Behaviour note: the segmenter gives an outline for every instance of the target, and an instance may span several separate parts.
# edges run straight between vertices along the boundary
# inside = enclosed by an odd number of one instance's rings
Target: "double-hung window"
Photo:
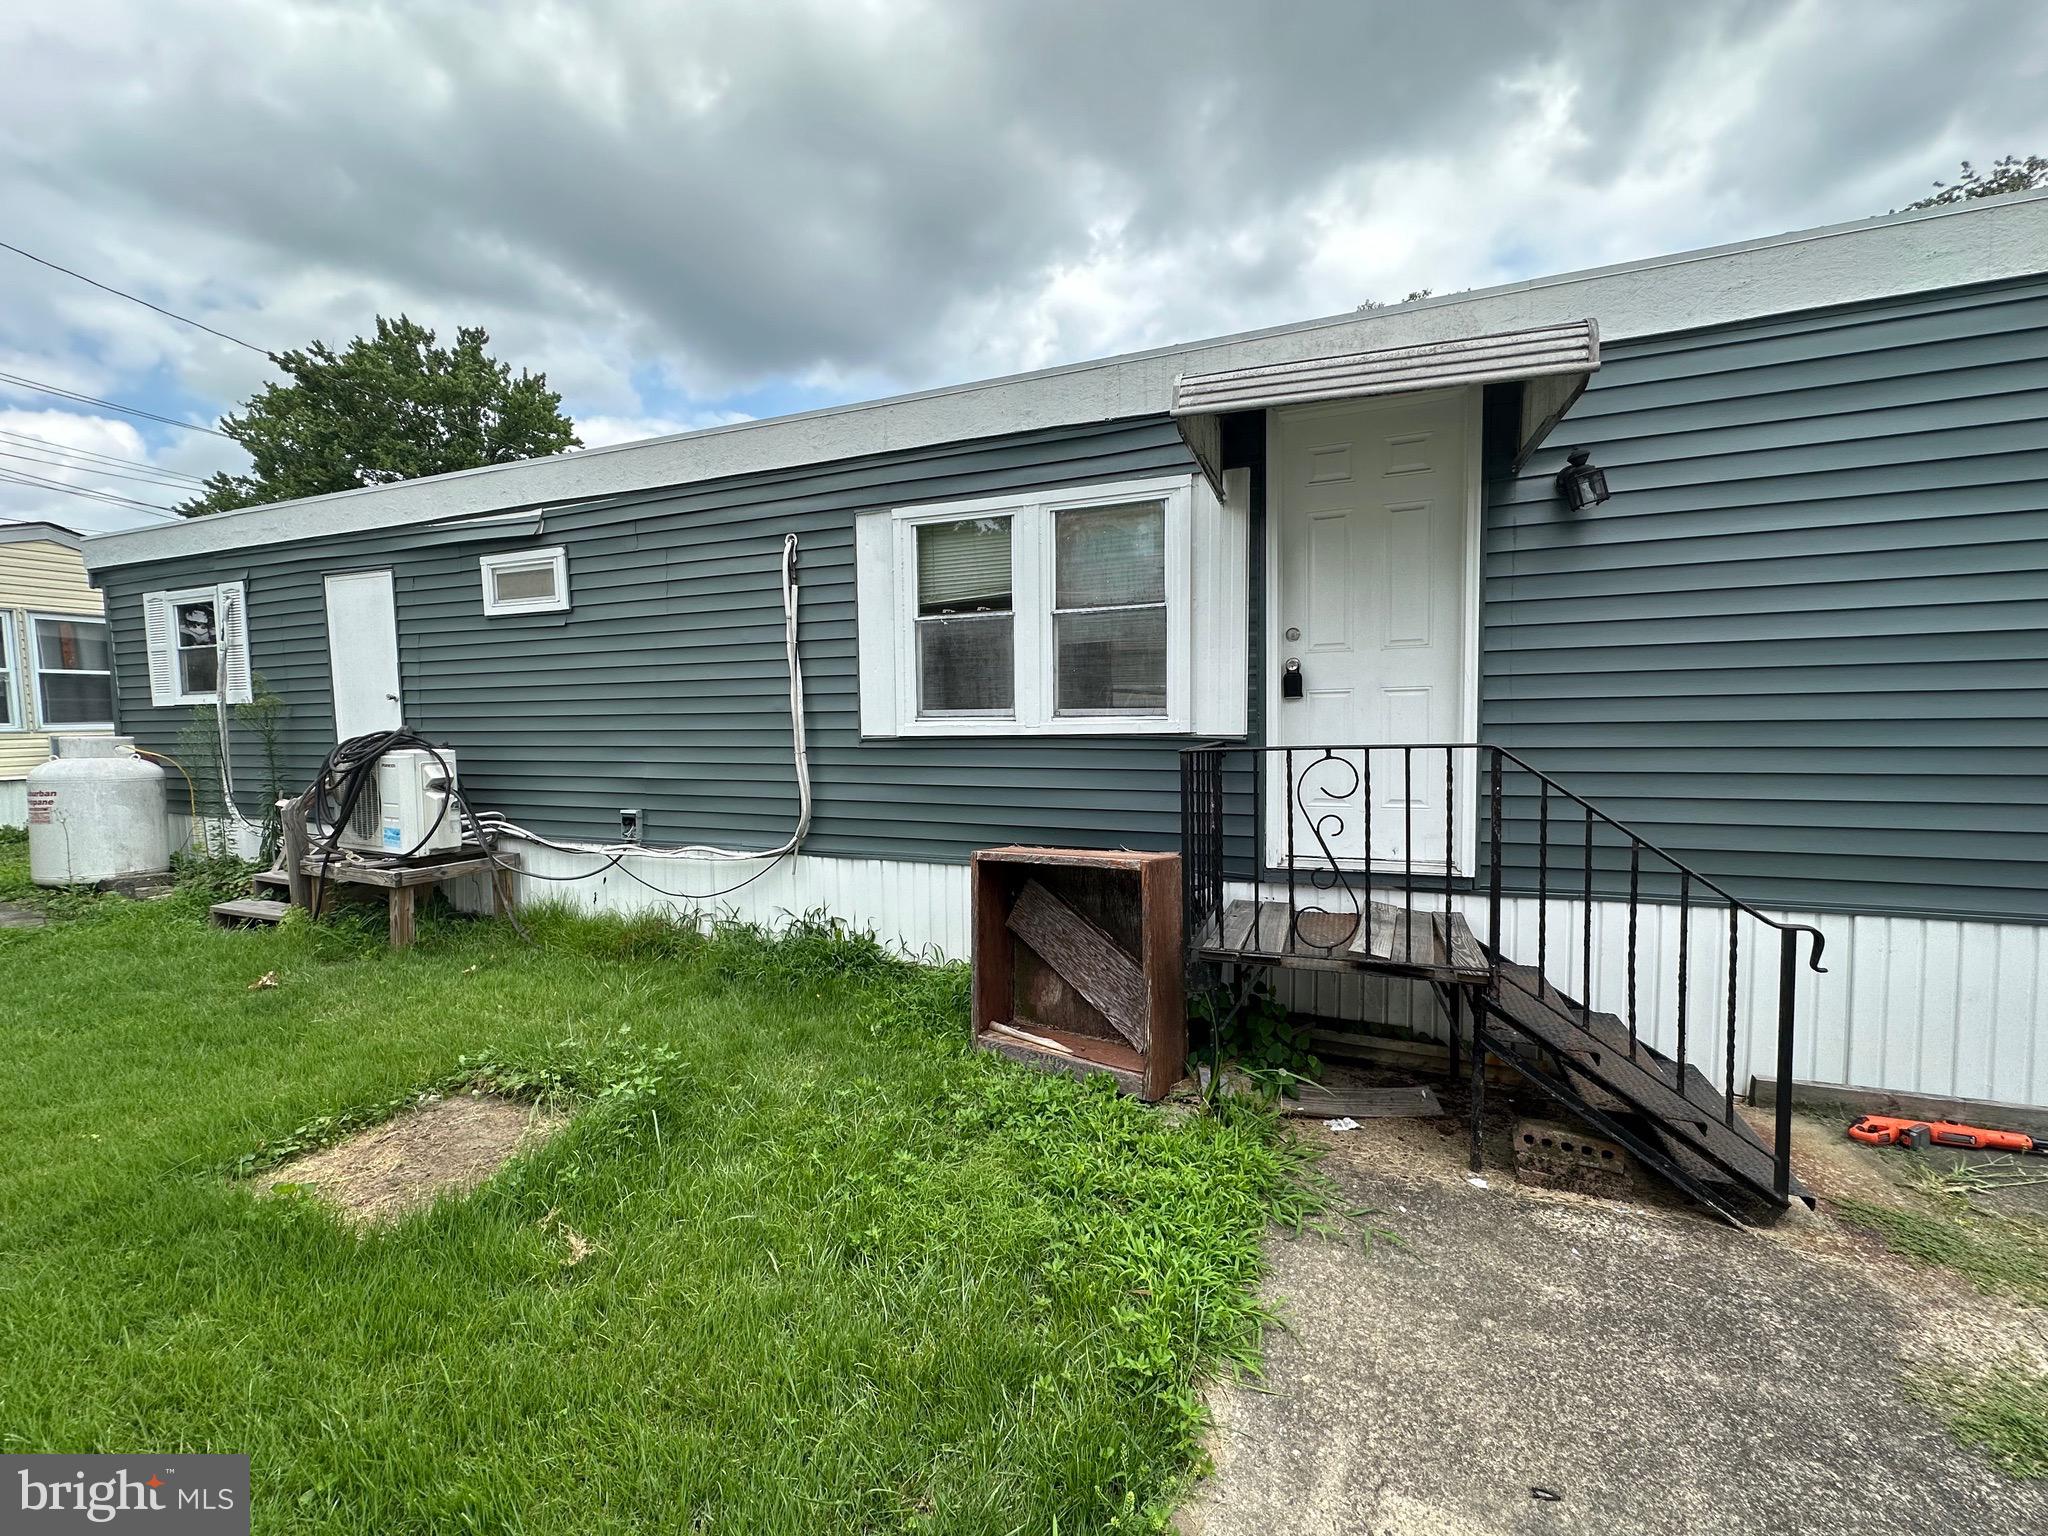
[[[1176,476],[895,509],[863,515],[856,524],[863,735],[871,736],[1155,734],[1233,728],[1228,692],[1234,670],[1241,702],[1245,644],[1242,510],[1231,513],[1194,476]],[[1200,673],[1206,662],[1221,707],[1204,709]],[[1213,610],[1196,613],[1198,592],[1225,592]]]
[[[1015,614],[1013,600],[1013,519],[1005,515],[914,524],[915,609],[912,629],[919,715],[938,720],[1009,719],[1015,708]]]
[[[248,703],[252,691],[242,582],[146,594],[143,602],[152,704],[156,706]]]
[[[38,722],[44,730],[72,729],[111,730],[113,725],[112,665],[108,626],[103,620],[63,615],[30,615]]]

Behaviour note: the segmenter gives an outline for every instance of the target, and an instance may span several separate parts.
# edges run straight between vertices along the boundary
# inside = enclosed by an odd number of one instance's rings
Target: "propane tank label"
[[[56,790],[32,789],[28,791],[28,824],[33,825],[48,825],[53,823],[58,794]]]

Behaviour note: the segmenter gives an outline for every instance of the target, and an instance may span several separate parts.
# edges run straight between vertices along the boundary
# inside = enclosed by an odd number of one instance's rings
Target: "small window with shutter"
[[[246,629],[244,585],[238,582],[209,587],[149,593],[143,598],[152,705],[161,706],[250,702],[251,676]]]

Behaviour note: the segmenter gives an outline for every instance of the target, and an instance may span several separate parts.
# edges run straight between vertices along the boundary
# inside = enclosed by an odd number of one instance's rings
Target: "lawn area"
[[[808,929],[778,943],[744,930],[707,940],[672,926],[528,913],[531,947],[505,924],[427,917],[415,951],[387,953],[379,920],[229,933],[206,926],[202,890],[151,903],[65,901],[49,928],[0,932],[0,1035],[11,1065],[0,1125],[0,1443],[7,1450],[239,1451],[252,1455],[257,1531],[1076,1531],[1156,1528],[1196,1461],[1199,1375],[1253,1357],[1265,1226],[1309,1212],[1295,1156],[1259,1110],[1175,1120],[1089,1086],[1017,1069],[964,1048],[964,973],[907,966],[867,943]],[[255,1198],[233,1175],[429,1086],[476,1074],[576,1110],[569,1128],[467,1197],[362,1237],[309,1198]],[[0,841],[0,900],[23,894],[23,844]],[[595,1246],[571,1264],[564,1225]]]
[[[2048,1228],[2038,1219],[1982,1210],[1954,1187],[1943,1188],[1939,1179],[1926,1179],[1918,1189],[1901,1189],[1897,1202],[1845,1199],[1834,1204],[1838,1216],[1881,1237],[1892,1250],[1914,1262],[1953,1269],[1986,1295],[2003,1296],[2030,1308],[2048,1309]],[[1958,1440],[1982,1450],[2004,1471],[2017,1478],[2048,1479],[2048,1377],[2025,1359],[2017,1358],[1930,1376],[1912,1383],[1918,1395],[1935,1410]]]

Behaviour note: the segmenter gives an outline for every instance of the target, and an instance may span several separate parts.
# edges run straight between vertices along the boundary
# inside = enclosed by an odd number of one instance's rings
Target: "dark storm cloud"
[[[571,391],[573,406],[635,418],[676,405],[642,400],[636,381],[661,373],[698,399],[792,378],[855,390],[935,382],[1209,331],[1275,322],[1425,285],[1443,289],[1878,212],[1906,201],[1959,156],[2048,150],[2048,10],[2024,0],[1969,6],[1716,0],[1681,7],[1602,0],[1417,5],[1330,0],[1124,4],[1063,0],[377,7],[82,0],[0,20],[0,200],[15,238],[277,346],[354,333],[377,308],[477,320]],[[201,399],[233,399],[261,366],[149,317],[0,268],[0,354],[72,369],[82,388],[152,370]]]

